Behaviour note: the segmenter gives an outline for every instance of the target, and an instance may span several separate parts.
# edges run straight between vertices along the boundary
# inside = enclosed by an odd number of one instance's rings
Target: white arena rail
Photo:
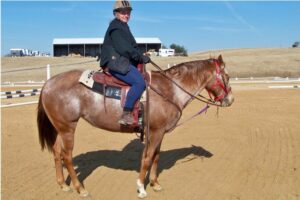
[[[42,90],[40,89],[32,89],[30,90],[23,90],[9,91],[1,92],[1,95],[5,95],[18,94],[27,93],[31,92],[34,93],[39,92]]]
[[[2,98],[0,99],[5,99],[18,98],[22,97],[35,96],[40,94],[41,90],[40,88],[38,89],[24,90],[8,91],[1,92],[1,95],[4,95],[0,97]]]
[[[300,85],[284,85],[280,86],[278,85],[276,86],[269,86],[269,88],[274,89],[287,89],[300,88]]]
[[[33,93],[21,94],[9,95],[5,96],[1,96],[1,99],[7,99],[16,98],[25,97],[32,96],[36,96],[40,94],[40,92],[35,92],[37,93]]]

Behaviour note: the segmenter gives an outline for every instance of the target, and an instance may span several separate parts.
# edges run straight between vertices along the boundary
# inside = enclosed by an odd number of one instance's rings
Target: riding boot
[[[134,123],[134,119],[132,115],[131,111],[123,111],[123,113],[120,120],[118,122],[119,124],[126,125],[132,125]]]

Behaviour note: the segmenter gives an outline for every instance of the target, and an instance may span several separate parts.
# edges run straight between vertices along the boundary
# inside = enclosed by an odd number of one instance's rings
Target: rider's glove
[[[143,55],[142,58],[142,62],[145,64],[149,63],[151,60],[149,56]]]

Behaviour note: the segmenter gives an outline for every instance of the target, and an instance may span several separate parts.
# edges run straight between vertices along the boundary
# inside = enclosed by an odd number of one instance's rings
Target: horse
[[[39,136],[39,140],[42,150],[47,149],[53,154],[55,163],[56,175],[56,181],[63,191],[71,191],[70,186],[66,184],[63,172],[63,163],[67,169],[75,190],[83,197],[88,196],[89,192],[85,189],[83,185],[79,180],[73,166],[72,153],[74,146],[74,133],[79,119],[83,118],[93,126],[113,132],[120,132],[133,133],[134,129],[117,123],[123,111],[119,100],[110,98],[106,98],[102,95],[91,90],[78,81],[83,72],[79,70],[71,70],[54,76],[45,83],[40,94],[37,110],[37,120]],[[234,99],[229,82],[229,77],[221,54],[217,59],[213,58],[202,60],[191,61],[179,64],[168,69],[159,71],[151,71],[151,80],[148,85],[149,91],[148,95],[149,99],[148,105],[143,101],[144,106],[149,106],[149,112],[146,116],[145,114],[149,132],[145,135],[148,139],[143,150],[139,175],[137,182],[138,198],[144,198],[148,195],[145,189],[145,181],[147,172],[150,171],[149,182],[155,191],[161,191],[162,187],[158,181],[157,169],[161,145],[165,134],[171,131],[175,128],[181,117],[182,111],[192,100],[196,99],[201,100],[199,96],[202,90],[206,89],[211,97],[215,101],[205,101],[209,104],[214,104],[221,107],[228,107],[233,103]]]

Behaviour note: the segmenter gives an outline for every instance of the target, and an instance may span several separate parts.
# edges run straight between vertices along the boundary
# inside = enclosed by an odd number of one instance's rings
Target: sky
[[[299,23],[300,1],[185,1],[131,1],[133,9],[129,23],[130,29],[135,37],[158,37],[167,48],[173,43],[185,47],[189,53],[219,49],[248,48],[291,47],[293,43],[300,40],[300,28]],[[54,38],[96,38],[103,37],[110,21],[114,18],[112,11],[114,1],[12,1],[6,0],[1,2],[1,55],[8,54],[10,48],[24,48],[52,53],[52,43]]]

